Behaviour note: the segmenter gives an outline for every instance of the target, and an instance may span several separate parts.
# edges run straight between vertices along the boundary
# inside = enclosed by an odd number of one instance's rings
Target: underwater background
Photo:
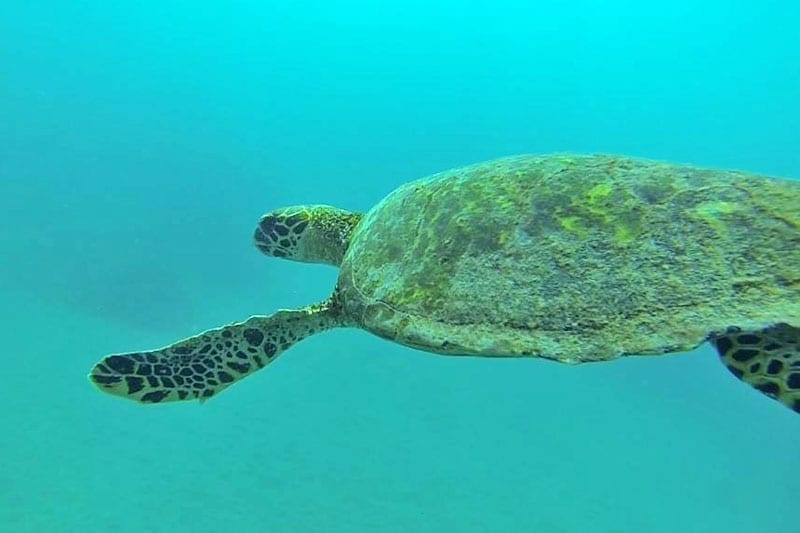
[[[420,1],[153,1],[127,2],[6,0],[0,4],[0,320],[3,431],[0,440],[0,530],[12,532],[142,531],[243,532],[719,532],[800,531],[796,509],[800,483],[800,419],[728,374],[707,345],[689,354],[571,367],[540,361],[440,357],[404,348],[357,330],[335,330],[299,343],[276,363],[207,403],[143,406],[99,393],[85,379],[89,368],[104,354],[159,347],[208,328],[321,300],[335,285],[336,269],[267,259],[250,244],[260,214],[286,204],[327,203],[362,212],[405,181],[452,167],[518,153],[607,152],[800,178],[800,4],[794,1]]]

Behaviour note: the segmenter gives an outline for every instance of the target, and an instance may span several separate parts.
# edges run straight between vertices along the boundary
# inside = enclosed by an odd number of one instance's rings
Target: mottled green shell
[[[442,353],[508,356],[537,356],[572,362],[609,359],[622,355],[685,351],[703,342],[709,333],[732,326],[760,328],[780,321],[800,326],[800,182],[619,157],[557,155],[507,158],[445,172],[398,188],[364,216],[355,231],[342,265],[338,295],[350,320],[382,336],[413,346]]]

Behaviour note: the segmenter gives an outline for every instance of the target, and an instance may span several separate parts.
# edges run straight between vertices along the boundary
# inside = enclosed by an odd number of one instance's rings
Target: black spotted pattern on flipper
[[[297,342],[320,331],[341,325],[338,313],[329,302],[299,310],[280,311],[268,317],[255,316],[244,322],[210,330],[161,349],[149,351],[109,355],[95,365],[90,374],[90,379],[101,391],[146,403],[156,403],[194,399],[205,400],[239,380],[271,363],[277,356]]]
[[[796,412],[800,413],[800,329],[786,324],[778,324],[758,331],[748,331],[733,327],[722,333],[711,335],[710,340],[717,350],[724,364],[735,376],[765,394],[788,406]]]

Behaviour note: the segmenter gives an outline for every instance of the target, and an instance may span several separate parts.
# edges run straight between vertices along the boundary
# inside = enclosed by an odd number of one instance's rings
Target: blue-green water
[[[358,331],[338,330],[304,341],[267,369],[203,405],[183,404],[145,407],[98,393],[85,379],[90,366],[105,353],[158,347],[209,327],[319,300],[334,286],[335,269],[270,260],[251,247],[251,231],[262,212],[291,203],[329,203],[362,211],[408,179],[467,163],[524,152],[611,152],[800,178],[800,4],[793,1],[437,2],[78,2],[9,0],[0,4],[0,298],[3,436],[0,440],[0,530],[9,532],[140,531],[245,532],[729,532],[798,531],[797,495],[800,490],[800,419],[729,376],[707,346],[690,354],[572,367],[539,361],[444,358],[405,349]]]

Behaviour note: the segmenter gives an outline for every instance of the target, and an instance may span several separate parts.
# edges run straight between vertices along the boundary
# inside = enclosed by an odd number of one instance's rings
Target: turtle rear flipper
[[[329,302],[297,310],[282,310],[270,316],[254,316],[244,322],[213,329],[158,350],[109,355],[95,365],[88,377],[101,391],[146,403],[199,399],[203,401],[275,360],[277,356],[295,343],[315,333],[341,325],[338,312]]]
[[[752,386],[768,396],[778,400],[800,414],[800,329],[786,324],[778,324],[761,330],[750,331],[733,328],[722,334],[714,335],[710,340],[717,350],[724,364],[736,377]]]

